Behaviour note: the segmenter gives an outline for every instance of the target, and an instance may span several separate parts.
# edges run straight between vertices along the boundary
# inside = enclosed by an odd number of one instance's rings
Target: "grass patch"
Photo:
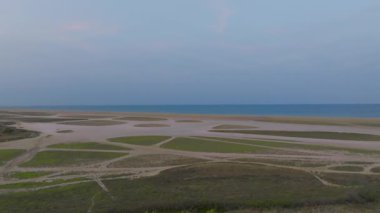
[[[285,166],[305,167],[317,167],[326,166],[330,164],[329,162],[322,162],[314,161],[316,162],[310,161],[291,160],[283,160],[269,159],[265,159],[247,158],[244,158],[240,159],[236,159],[236,161],[248,162],[257,163],[265,163],[278,165]]]
[[[203,121],[199,120],[176,120],[177,123],[200,123]]]
[[[187,151],[202,152],[206,152],[229,153],[260,153],[264,152],[269,151],[269,149],[244,145],[228,143],[229,142],[217,142],[204,139],[188,138],[177,138],[163,145],[160,147],[165,148],[179,150]]]
[[[108,167],[115,168],[133,168],[154,167],[160,167],[167,166],[184,165],[205,162],[206,160],[187,157],[182,156],[174,155],[154,154],[156,155],[145,155],[128,158],[113,163]]]
[[[141,145],[148,146],[156,144],[162,142],[162,141],[170,139],[170,137],[166,136],[133,136],[129,137],[123,137],[107,139],[112,142],[126,143],[127,144],[137,145]]]
[[[126,117],[116,118],[119,120],[135,121],[163,121],[167,120],[166,118],[152,117],[143,117],[133,116],[130,116]]]
[[[352,174],[332,173],[319,173],[318,176],[331,183],[340,185],[353,187],[362,186],[369,186],[375,184],[379,184],[380,182],[380,176],[376,175],[355,174],[351,173]]]
[[[31,123],[54,123],[58,122],[73,121],[84,120],[82,119],[76,119],[62,118],[58,118],[40,117],[17,117],[10,119],[10,120],[22,122]]]
[[[380,151],[372,150],[357,149],[351,148],[343,148],[327,146],[317,145],[302,144],[298,143],[284,142],[270,141],[250,139],[239,139],[229,138],[207,137],[197,137],[200,138],[211,139],[223,141],[227,142],[231,142],[247,144],[253,145],[270,147],[277,148],[301,149],[307,150],[324,151],[333,151],[346,152],[358,154],[380,154]]]
[[[0,185],[0,189],[15,189],[34,188],[43,187],[56,185],[59,184],[75,182],[80,181],[89,180],[86,178],[77,178],[73,179],[66,180],[62,179],[58,179],[50,181],[34,182],[24,182],[18,183],[6,184]]]
[[[3,195],[0,195],[0,204],[2,212],[23,213],[27,212],[31,213],[52,212],[56,213],[79,212],[86,212],[91,203],[91,198],[97,193],[103,193],[96,183],[91,182],[89,183],[83,183],[61,187],[54,188],[30,192],[22,192]]]
[[[120,198],[124,202],[115,202],[113,212],[140,212],[157,210],[159,212],[180,212],[180,210],[191,210],[191,212],[205,212],[210,209],[218,209],[217,212],[223,212],[230,209],[245,207],[249,207],[261,209],[273,207],[287,207],[307,205],[314,205],[337,202],[338,203],[347,201],[347,190],[343,189],[324,186],[320,182],[310,175],[300,171],[256,165],[225,163],[218,164],[205,164],[168,170],[163,172],[158,176],[130,181],[126,180],[117,180],[103,181],[110,190],[113,196]],[[107,204],[98,204],[97,209],[105,212],[107,209]]]
[[[85,121],[74,121],[59,123],[62,124],[68,125],[85,126],[102,126],[119,125],[123,124],[125,123],[120,121],[106,120],[89,120]]]
[[[137,127],[170,127],[170,125],[164,124],[137,124],[133,126]]]
[[[3,113],[13,115],[31,116],[51,116],[56,114],[54,113],[45,112],[31,111],[0,111],[0,113]]]
[[[82,143],[71,143],[57,144],[48,146],[48,148],[68,149],[85,149],[104,150],[131,150],[128,148],[112,145],[104,144],[93,142],[84,142]]]
[[[42,177],[53,173],[51,172],[37,171],[39,172],[14,172],[9,175],[10,177],[20,179],[30,179]]]
[[[109,118],[113,118],[116,116],[110,115],[99,115],[87,114],[89,115],[85,114],[80,114],[82,115],[64,115],[59,117],[69,118],[73,118],[88,119],[98,119]]]
[[[369,162],[359,161],[347,161],[344,163],[348,164],[363,165],[369,165],[373,164],[373,162]]]
[[[263,135],[275,136],[292,137],[308,138],[321,139],[327,139],[346,140],[369,141],[380,141],[380,135],[363,134],[357,133],[332,132],[316,131],[283,131],[261,130],[211,130],[211,132],[230,133],[250,134]]]
[[[2,121],[0,120],[0,124],[1,126],[5,126],[17,124],[15,122],[9,121]],[[2,119],[1,116],[0,114],[0,118],[1,120]]]
[[[321,206],[360,204],[369,204],[379,199],[379,185],[350,188],[329,187],[322,184],[310,174],[296,170],[257,165],[233,163],[208,163],[167,170],[156,176],[131,180],[127,179],[115,180],[103,180],[113,198],[101,190],[97,184],[92,182],[36,191],[0,195],[0,202],[1,210],[5,212],[24,213],[26,208],[29,213],[50,212],[64,213],[69,212],[87,212],[92,200],[94,204],[93,208],[94,212],[113,212],[117,213],[126,212],[178,212],[185,210],[192,212],[205,212],[210,209],[214,209],[218,212],[240,209],[250,209],[260,212],[270,209],[291,211],[303,207],[307,208]],[[341,175],[338,179],[358,179],[357,177]],[[367,183],[375,183],[375,179],[373,179]]]
[[[20,129],[15,127],[11,127],[4,125],[0,125],[0,142],[6,142],[15,140],[19,140],[29,138],[39,137],[40,133],[33,131],[26,130],[24,129]]]
[[[328,168],[331,170],[340,171],[358,172],[360,172],[364,170],[363,167],[357,166],[351,166],[348,165],[344,166],[337,166]]]
[[[6,149],[4,150],[0,150],[0,166],[4,165],[6,162],[20,155],[25,152],[25,150],[15,149]]]
[[[100,162],[106,160],[108,160],[127,155],[123,153],[98,152],[88,152],[66,151],[44,151],[40,152],[31,160],[22,164],[21,167],[48,167],[71,166],[79,166],[94,163]]]
[[[233,125],[223,124],[225,125],[220,125],[213,127],[213,129],[220,130],[235,129],[251,129],[256,128],[258,127],[243,125]]]
[[[59,133],[71,133],[75,131],[72,130],[59,130],[55,132]]]
[[[318,125],[323,125],[344,126],[367,126],[380,127],[380,119],[376,119],[368,118],[369,119],[361,118],[328,118],[296,117],[257,117],[253,119],[256,121],[270,122],[279,123],[299,124]]]

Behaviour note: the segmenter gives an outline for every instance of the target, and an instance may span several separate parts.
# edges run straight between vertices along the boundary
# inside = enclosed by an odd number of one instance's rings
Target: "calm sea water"
[[[307,116],[330,117],[355,117],[376,118],[380,118],[380,104],[347,104],[345,105],[131,105],[87,106],[42,106],[24,107],[26,108],[55,110],[78,111],[93,111],[116,112],[146,112],[167,113],[190,114],[218,114],[241,115],[260,115],[283,116]]]

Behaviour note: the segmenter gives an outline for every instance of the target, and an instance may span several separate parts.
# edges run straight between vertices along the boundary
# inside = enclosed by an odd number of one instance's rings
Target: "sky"
[[[137,104],[295,104],[342,103],[380,103],[380,0],[322,0],[318,1],[290,0],[108,0],[0,0],[0,105],[94,105]]]

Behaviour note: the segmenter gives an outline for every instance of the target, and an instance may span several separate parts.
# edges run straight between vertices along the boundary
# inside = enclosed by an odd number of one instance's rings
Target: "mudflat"
[[[380,209],[380,119],[276,117],[209,115],[184,115],[174,114],[38,111],[2,110],[0,120],[0,206],[4,212],[100,212],[181,212],[245,212],[267,210],[308,212],[321,209],[337,212],[353,209],[359,211]]]

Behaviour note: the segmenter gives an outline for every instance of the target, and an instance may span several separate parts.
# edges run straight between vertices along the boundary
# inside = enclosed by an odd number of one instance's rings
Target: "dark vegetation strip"
[[[14,127],[10,127],[5,125],[1,125],[0,123],[0,142],[6,142],[15,140],[19,140],[23,139],[30,138],[38,137],[40,134],[39,132],[22,129],[21,129]]]
[[[372,150],[361,149],[347,148],[343,148],[328,146],[317,145],[296,143],[286,142],[270,141],[250,139],[238,139],[230,138],[208,137],[198,137],[196,138],[210,139],[228,142],[240,143],[254,145],[271,147],[276,148],[281,148],[302,149],[308,150],[325,151],[333,151],[346,152],[360,154],[380,154],[380,151]]]
[[[284,131],[262,130],[210,130],[211,132],[230,133],[250,134],[263,135],[275,136],[292,137],[308,138],[321,139],[328,139],[345,140],[368,141],[380,141],[380,135],[365,134],[357,133],[336,132],[314,131]]]
[[[366,182],[370,185],[350,188],[339,188],[322,185],[319,181],[309,174],[301,171],[256,165],[244,164],[221,163],[217,164],[207,164],[178,168],[165,171],[158,176],[142,178],[133,180],[124,179],[120,180],[103,180],[112,195],[113,199],[93,182],[31,192],[26,192],[0,195],[0,205],[3,212],[21,213],[28,209],[29,213],[44,212],[86,212],[95,194],[99,193],[95,200],[94,210],[98,212],[178,212],[182,211],[197,212],[205,212],[211,209],[221,212],[239,209],[254,209],[260,212],[269,209],[290,211],[296,207],[308,207],[312,208],[316,206],[340,204],[351,205],[358,204],[365,205],[380,201],[380,188],[379,181],[374,180]],[[348,179],[363,179],[357,176],[348,176]],[[340,179],[344,179],[344,174]]]

